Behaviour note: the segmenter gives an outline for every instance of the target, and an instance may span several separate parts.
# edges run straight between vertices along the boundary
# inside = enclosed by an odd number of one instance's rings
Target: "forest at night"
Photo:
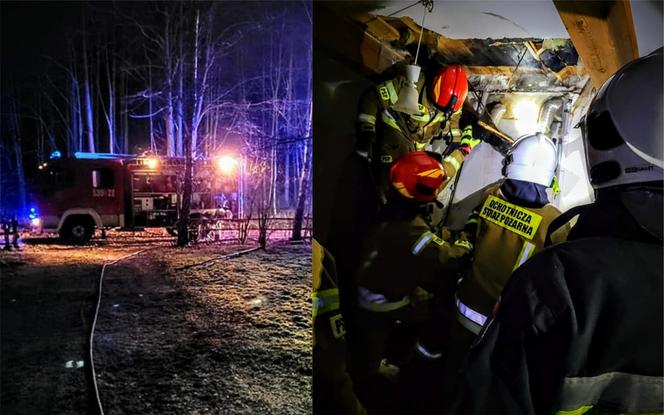
[[[260,176],[263,197],[274,212],[295,209],[299,195],[309,200],[308,189],[300,189],[300,182],[310,176],[311,108],[311,5],[306,2],[149,2],[129,3],[115,2],[39,3],[4,2],[2,8],[2,117],[0,175],[0,204],[3,214],[25,216],[30,204],[37,166],[47,161],[56,150],[66,158],[79,152],[186,157],[190,149],[192,159],[212,158],[221,153],[241,154],[253,161],[252,175]]]

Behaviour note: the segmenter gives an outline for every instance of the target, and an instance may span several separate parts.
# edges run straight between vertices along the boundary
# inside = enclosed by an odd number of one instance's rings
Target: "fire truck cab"
[[[120,228],[126,230],[135,230],[147,227],[166,227],[171,233],[176,226],[182,198],[184,159],[126,156],[91,153],[76,153],[75,158],[58,158],[40,165],[35,197],[42,232],[57,232],[64,239],[73,243],[85,243],[93,236],[95,229]],[[231,218],[237,213],[238,187],[237,178],[216,174],[214,164],[208,160],[195,160],[191,214],[195,218],[204,217],[217,220]]]

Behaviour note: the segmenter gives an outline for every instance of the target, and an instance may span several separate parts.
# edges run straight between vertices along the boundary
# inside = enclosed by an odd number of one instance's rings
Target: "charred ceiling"
[[[422,27],[408,16],[392,17],[368,12],[371,6],[345,3],[325,3],[316,4],[319,10],[315,34],[318,47],[376,77],[387,76],[394,71],[398,71],[400,66],[412,60],[421,34],[423,47],[427,53],[420,53],[420,64],[424,66],[435,64],[455,63],[464,65],[472,83],[479,88],[500,92],[531,92],[550,93],[579,92],[588,78],[572,42],[568,39],[514,38],[452,39],[427,29],[422,33]]]

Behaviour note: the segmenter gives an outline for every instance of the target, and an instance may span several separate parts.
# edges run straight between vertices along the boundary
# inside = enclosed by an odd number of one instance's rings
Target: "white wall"
[[[435,1],[433,10],[431,14],[427,14],[424,26],[429,29],[453,39],[517,38],[531,37],[542,38],[569,38],[567,32],[552,1],[548,0],[479,0],[447,1]],[[385,8],[374,10],[376,14],[388,15],[402,9],[410,3],[395,0],[384,2]],[[396,16],[410,16],[419,24],[422,20],[423,6],[417,5],[395,15]]]
[[[663,45],[663,24],[664,14],[663,16],[664,2],[661,0],[632,0],[631,3],[633,22],[636,30],[638,46],[640,56],[644,56],[655,50]]]
[[[466,221],[469,212],[481,202],[481,196],[483,191],[489,186],[502,178],[501,172],[502,168],[502,155],[486,143],[480,143],[468,157],[464,163],[454,196],[453,202],[446,221],[446,226],[456,229],[462,228]],[[442,192],[439,199],[444,202],[449,199],[449,192],[452,186],[448,186],[447,191]]]

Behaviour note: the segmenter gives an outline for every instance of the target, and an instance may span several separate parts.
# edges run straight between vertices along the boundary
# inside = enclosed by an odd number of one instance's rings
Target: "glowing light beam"
[[[217,160],[217,166],[220,172],[225,175],[229,175],[233,173],[236,169],[238,164],[238,160],[233,157],[228,155],[223,155],[225,156],[220,156]]]
[[[512,105],[512,112],[516,120],[516,126],[521,134],[532,134],[537,132],[538,126],[539,105],[529,99],[522,99]]]

